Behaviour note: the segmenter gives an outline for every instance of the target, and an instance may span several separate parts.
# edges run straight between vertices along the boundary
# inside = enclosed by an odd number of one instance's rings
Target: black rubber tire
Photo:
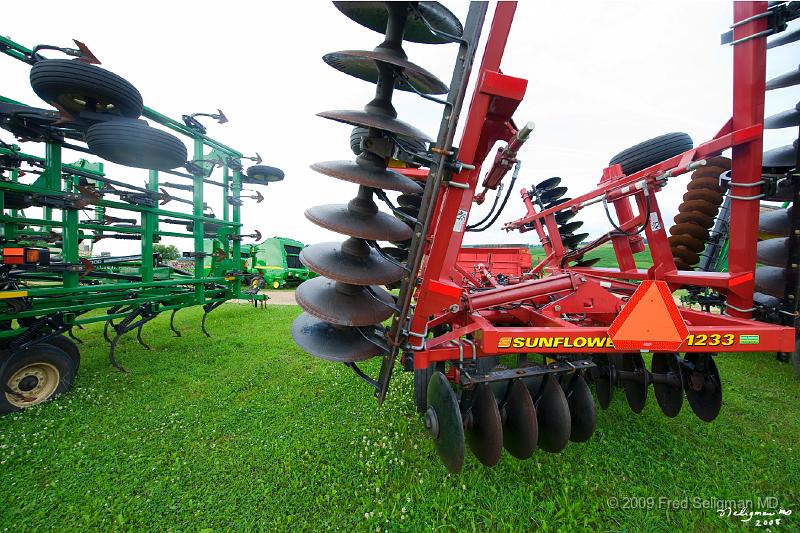
[[[64,59],[45,59],[34,64],[30,71],[30,85],[38,96],[55,107],[62,107],[69,112],[76,113],[83,111],[102,112],[116,114],[130,118],[137,118],[143,113],[143,100],[141,94],[131,83],[121,77],[95,65]],[[83,97],[85,105],[75,101],[70,95]],[[104,102],[107,106],[90,105],[92,100],[96,102]]]
[[[178,138],[166,132],[153,128],[142,122],[121,119],[94,124],[88,128],[85,138],[87,144],[92,153],[111,162],[131,167],[158,170],[171,170],[186,164],[188,153],[185,144]]]
[[[78,345],[71,339],[63,335],[58,335],[48,340],[46,343],[56,347],[65,352],[72,360],[74,364],[76,375],[80,367],[80,353]]]
[[[28,349],[10,355],[11,359],[0,377],[0,383],[6,384],[16,372],[28,365],[41,362],[55,367],[58,372],[59,381],[57,386],[52,393],[42,401],[48,401],[55,398],[61,394],[68,392],[72,387],[76,371],[72,358],[62,350],[54,346],[45,343],[41,343]],[[7,394],[4,390],[0,390],[0,415],[21,411],[23,408],[12,404],[8,399]]]
[[[245,175],[242,179],[242,183],[259,184],[266,184],[283,180],[286,174],[281,169],[265,165],[255,165],[248,168]]]
[[[426,369],[418,370],[414,370],[413,394],[415,406],[418,412],[425,412],[427,409],[427,389],[429,381],[435,372],[439,371],[444,372],[444,365],[440,363],[438,364],[432,364]]]
[[[620,164],[624,173],[629,175],[673,157],[693,148],[693,141],[688,134],[680,132],[673,132],[643,142],[620,152],[610,160],[609,165]]]

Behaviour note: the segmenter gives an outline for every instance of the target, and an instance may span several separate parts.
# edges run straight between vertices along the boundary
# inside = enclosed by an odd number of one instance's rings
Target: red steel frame
[[[449,185],[439,191],[425,245],[409,339],[414,351],[414,367],[421,370],[433,362],[516,353],[608,353],[616,351],[607,338],[608,327],[641,280],[663,280],[673,290],[686,285],[709,287],[728,295],[727,316],[680,308],[690,333],[679,352],[794,351],[795,329],[750,320],[753,294],[759,201],[735,198],[753,196],[751,184],[760,180],[764,105],[766,48],[765,38],[756,38],[734,45],[733,116],[714,138],[682,154],[626,177],[618,164],[605,169],[597,189],[540,213],[522,191],[528,214],[505,227],[527,232],[526,224],[534,225],[548,256],[534,269],[549,276],[471,293],[460,283],[464,278],[456,263],[466,227],[465,219],[475,199],[480,169],[496,141],[513,143],[517,130],[511,118],[525,94],[527,81],[501,73],[500,65],[517,3],[499,1],[493,19],[459,149],[459,160],[475,167],[454,174]],[[729,269],[727,273],[687,272],[676,270],[655,195],[668,179],[691,170],[731,147],[736,186],[732,187]],[[644,225],[654,265],[646,270],[636,269],[632,255],[643,250],[642,237],[604,236],[588,245],[589,249],[611,240],[614,247],[619,269],[562,267],[568,255],[560,239],[554,213],[605,199],[615,208],[621,228],[627,231]],[[767,2],[734,2],[734,21],[742,21],[767,10]],[[735,27],[735,41],[766,29],[766,17]],[[483,185],[495,188],[504,172],[497,157]],[[424,340],[430,328],[448,323],[452,331]],[[580,323],[562,318],[566,313],[584,316]],[[518,305],[525,301],[533,301],[537,306]],[[645,215],[648,195],[650,216]],[[749,344],[757,335],[759,344]]]

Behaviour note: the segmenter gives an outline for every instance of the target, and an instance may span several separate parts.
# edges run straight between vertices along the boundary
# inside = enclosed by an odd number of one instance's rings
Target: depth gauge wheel
[[[138,118],[143,112],[143,99],[138,90],[131,84],[121,77],[95,65],[63,59],[48,59],[37,62],[30,70],[30,84],[36,94],[50,104],[75,114],[85,111],[116,114],[130,118]]]
[[[45,343],[41,343],[23,351],[11,355],[0,381],[4,387],[0,394],[0,414],[15,412],[50,400],[71,389],[75,375],[75,366],[71,357],[61,349]],[[6,392],[6,386],[12,393]]]
[[[620,164],[624,173],[629,175],[673,157],[693,148],[693,141],[688,134],[679,132],[662,135],[638,144],[623,151],[612,157],[609,164]]]
[[[158,170],[169,170],[182,166],[186,163],[188,154],[186,146],[180,139],[166,132],[151,127],[142,122],[119,119],[92,125],[88,128],[85,140],[91,152],[102,158],[117,164],[138,168]]]

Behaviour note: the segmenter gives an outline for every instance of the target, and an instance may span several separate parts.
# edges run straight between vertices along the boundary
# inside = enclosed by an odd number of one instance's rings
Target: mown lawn
[[[610,243],[599,246],[600,247],[585,254],[585,259],[599,258],[600,260],[593,266],[608,268],[618,268],[618,264],[613,247]],[[645,269],[649,267],[653,264],[649,253],[649,249],[646,245],[645,251],[634,255],[634,260],[637,267]],[[530,249],[534,265],[540,260],[544,259],[546,255],[542,246],[531,246]]]
[[[411,403],[411,375],[398,372],[388,402],[379,410],[367,386],[355,378],[347,368],[311,358],[294,346],[289,334],[291,320],[300,312],[295,306],[269,306],[265,311],[231,303],[214,312],[207,322],[213,338],[200,336],[198,310],[182,312],[176,319],[184,338],[172,338],[164,316],[147,326],[144,337],[154,348],[149,353],[128,337],[117,352],[130,374],[115,373],[108,364],[99,325],[80,333],[86,342],[76,390],[56,401],[0,419],[0,531],[148,530],[227,531],[237,530],[358,531],[588,530],[667,531],[754,529],[754,520],[720,516],[713,509],[625,510],[620,507],[630,497],[681,499],[753,500],[773,495],[783,509],[794,511],[774,531],[800,529],[800,382],[789,367],[768,354],[728,355],[718,358],[726,392],[722,415],[709,425],[694,418],[687,404],[675,420],[661,416],[652,394],[642,415],[630,413],[620,392],[609,410],[598,413],[598,430],[589,443],[571,444],[561,454],[538,453],[523,463],[505,454],[499,466],[489,470],[469,456],[461,476],[449,475],[440,463]]]

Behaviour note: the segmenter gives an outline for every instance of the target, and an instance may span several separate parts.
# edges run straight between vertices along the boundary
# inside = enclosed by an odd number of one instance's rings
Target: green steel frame
[[[62,145],[47,142],[44,158],[24,153],[15,145],[0,145],[0,156],[14,156],[41,172],[33,183],[23,183],[20,179],[25,171],[14,167],[0,183],[0,241],[6,247],[45,247],[62,256],[61,270],[44,268],[26,272],[18,277],[19,284],[6,285],[7,290],[0,290],[0,348],[15,349],[20,342],[36,342],[36,338],[53,330],[68,331],[74,326],[103,321],[120,335],[142,326],[160,312],[177,310],[196,305],[204,305],[203,330],[206,315],[224,301],[241,297],[241,229],[242,153],[146,106],[143,117],[191,140],[193,149],[190,153],[194,162],[212,159],[221,161],[222,182],[208,180],[209,174],[177,174],[192,180],[191,213],[102,198],[92,202],[96,220],[80,220],[78,208],[44,207],[41,219],[27,218],[22,211],[6,209],[5,195],[10,192],[66,197],[76,193],[79,179],[87,180],[100,190],[110,179],[104,171],[102,163],[92,164],[84,160],[69,165],[62,161]],[[104,272],[105,278],[98,280],[78,254],[82,240],[115,236],[141,239],[141,258],[138,276],[116,276],[99,266],[95,272]],[[194,262],[193,272],[174,271],[168,279],[154,279],[153,246],[162,237],[191,238]],[[99,223],[108,208],[124,210],[140,217],[140,225],[112,226]],[[204,215],[205,187],[209,184],[222,192],[221,219]],[[25,61],[33,51],[1,36],[0,51],[13,58]],[[225,253],[213,255],[204,253],[205,223],[214,224],[218,229],[215,238]],[[163,230],[160,220],[165,217],[193,223],[191,233]],[[146,188],[154,197],[160,193],[163,173],[151,169]],[[60,230],[61,245],[53,242],[53,228]],[[13,100],[0,96],[0,102],[20,104]],[[106,310],[104,314],[86,313],[99,309]]]

